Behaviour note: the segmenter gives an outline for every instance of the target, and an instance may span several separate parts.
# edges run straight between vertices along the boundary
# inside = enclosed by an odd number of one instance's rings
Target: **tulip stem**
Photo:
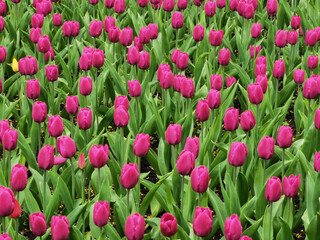
[[[85,129],[84,132],[84,151],[85,155],[84,155],[86,159],[87,155],[87,134]]]
[[[71,138],[73,137],[74,125],[73,127],[74,123],[73,118],[74,118],[72,114],[70,117],[71,125]]]
[[[282,157],[282,180],[284,177],[284,168],[285,154],[285,148],[283,148]]]
[[[115,64],[115,43],[113,43],[113,60]]]
[[[124,163],[124,159],[122,159],[123,157],[122,151],[124,147],[124,135],[123,128],[120,128],[120,155],[119,153],[120,157],[120,161],[121,167]]]
[[[205,123],[201,122],[201,142],[203,145],[204,137],[204,124]]]
[[[178,35],[179,29],[176,29],[176,50],[178,47]]]
[[[38,126],[38,152],[40,152],[41,144],[41,123],[39,123]]]
[[[46,175],[47,171],[45,170],[44,169],[44,174],[43,179],[44,177],[43,182],[43,212],[45,212],[46,200]]]
[[[236,183],[237,169],[236,167],[235,167],[234,168],[233,180],[235,186]]]
[[[10,187],[10,183],[11,169],[11,151],[8,151],[8,158],[7,165],[8,173],[7,171],[8,175],[8,187]]]
[[[198,205],[200,208],[201,204],[201,193],[199,191],[198,196]]]
[[[55,112],[54,111],[54,105],[55,93],[54,95],[55,91],[55,85],[54,87],[55,82],[52,82],[52,112],[53,116]]]
[[[272,220],[272,202],[270,202],[270,237],[272,234],[273,227]]]
[[[6,231],[5,222],[5,217],[2,218],[3,222],[3,233],[7,232]]]
[[[213,56],[213,73],[211,74],[215,74],[215,67],[216,63],[215,65],[216,55],[216,46],[214,46],[213,51],[214,51]]]
[[[130,214],[130,189],[127,189],[127,205],[128,217]]]
[[[290,198],[288,198],[288,224],[290,220]]]
[[[16,28],[18,31],[18,5],[16,2],[15,7],[15,22]]]
[[[275,93],[275,110],[278,106],[278,90],[279,80],[280,79],[276,78]]]
[[[74,172],[74,168],[72,160],[72,158],[70,158],[71,167],[72,173],[72,199],[75,200],[75,179]]]
[[[84,170],[80,171],[82,172],[82,184],[83,188],[82,195],[82,204],[86,203],[85,202],[85,187],[84,174]]]
[[[99,188],[99,194],[101,191],[100,192],[101,188],[101,175],[100,168],[98,168],[98,179],[99,185],[98,190]]]
[[[17,240],[18,238],[18,232],[19,228],[18,230],[19,226],[18,219],[17,217],[15,220],[15,235]]]
[[[263,160],[264,173],[263,176],[263,185],[265,181],[265,177],[266,165],[266,160]]]
[[[174,145],[173,144],[171,148],[172,150],[172,159],[171,166],[172,164],[172,169],[174,169],[176,161],[176,150]]]
[[[311,99],[309,99],[308,102],[308,119],[307,130],[310,126],[310,119],[311,105]]]
[[[183,202],[184,192],[184,182],[185,178],[184,180],[184,175],[182,175],[181,188],[181,203],[180,208],[182,209]]]

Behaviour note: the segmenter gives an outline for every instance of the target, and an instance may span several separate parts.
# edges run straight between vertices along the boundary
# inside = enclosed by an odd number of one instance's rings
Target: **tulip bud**
[[[316,31],[312,30],[307,30],[306,33],[305,42],[306,46],[315,46],[316,42],[317,44],[318,39],[318,35]]]
[[[115,43],[119,41],[120,31],[118,27],[116,26],[112,27],[111,27],[107,30],[109,31],[108,38],[110,42]]]
[[[273,138],[271,137],[266,136],[262,138],[258,145],[257,151],[260,158],[266,160],[268,160],[272,158],[274,154],[274,147],[275,143]]]
[[[2,141],[3,147],[5,150],[10,151],[14,150],[17,146],[18,133],[17,130],[11,129],[9,129],[5,131],[2,137]]]
[[[241,128],[245,131],[249,131],[253,129],[256,123],[256,122],[255,118],[253,114],[250,110],[246,110],[241,114],[240,121]]]
[[[84,168],[85,170],[86,165],[86,161],[83,153],[82,153],[79,155],[78,164],[79,169],[83,170]]]
[[[21,215],[21,207],[18,201],[16,199],[14,201],[15,203],[14,207],[14,211],[12,213],[9,217],[13,219],[18,219]],[[1,240],[1,236],[0,239]]]
[[[200,100],[197,105],[196,110],[196,117],[198,121],[203,122],[207,121],[209,119],[210,113],[210,109],[207,100]]]
[[[128,49],[127,60],[130,65],[137,65],[139,61],[140,56],[138,48],[134,46],[133,46],[129,48]]]
[[[178,69],[183,70],[184,70],[188,67],[189,57],[187,52],[180,52],[177,57],[176,61],[176,65]]]
[[[288,126],[281,126],[278,132],[277,137],[277,143],[280,148],[289,148],[291,146],[292,142],[292,129]]]
[[[257,83],[261,86],[263,93],[267,93],[266,92],[268,88],[268,80],[266,75],[258,75],[256,79],[256,83]]]
[[[317,56],[313,55],[315,56],[309,56],[307,62],[308,67],[309,69],[313,69],[317,68],[319,60]]]
[[[318,93],[318,84],[316,79],[311,77],[312,78],[307,79],[303,87],[303,96],[308,99],[315,99],[317,97]]]
[[[117,108],[120,106],[126,107],[125,108],[127,111],[129,108],[129,101],[127,97],[125,96],[117,96],[115,100],[114,108],[116,109]]]
[[[68,159],[68,158],[72,158],[75,154],[77,150],[76,147],[75,143],[73,139],[67,136],[61,136],[63,137],[59,137],[57,143],[57,149],[61,156]]]
[[[59,75],[58,66],[56,65],[49,65],[45,67],[46,74],[46,78],[47,76],[48,81],[53,82],[57,80]]]
[[[202,3],[204,0],[193,0],[195,6],[196,6],[200,7]]]
[[[41,212],[37,212],[39,213],[34,213],[29,215],[29,219],[32,232],[35,236],[42,236],[46,233],[47,229],[47,226],[45,217],[43,213]]]
[[[207,1],[204,6],[204,8],[206,16],[210,17],[214,16],[214,15],[216,12],[216,5],[215,1]]]
[[[134,40],[134,45],[137,49],[138,47],[139,52],[143,50],[144,46],[141,42],[139,37],[135,37]]]
[[[185,150],[183,150],[180,154],[177,160],[177,170],[180,175],[190,175],[195,166],[195,157],[193,153],[189,151]]]
[[[249,100],[251,103],[252,104],[260,104],[263,100],[263,91],[260,85],[261,84],[255,83],[253,84],[249,84],[248,87],[248,94]]]
[[[266,8],[267,6],[267,10],[269,17],[275,17],[277,14],[278,9],[278,5],[277,0],[268,0],[267,3]]]
[[[38,164],[39,168],[45,170],[49,170],[53,167],[54,163],[54,149],[52,146],[48,145],[42,147],[38,154],[37,161],[38,159]]]
[[[109,33],[109,29],[112,27],[115,27],[115,19],[113,17],[109,16],[107,16],[104,21],[104,28],[105,32]]]
[[[187,8],[188,4],[188,0],[178,0],[177,2],[177,6],[179,10],[183,10]]]
[[[271,177],[273,178],[268,179],[265,192],[265,197],[267,201],[271,202],[275,202],[279,200],[282,194],[282,190],[281,183],[280,179],[276,177]]]
[[[36,58],[34,58],[30,56],[26,56],[25,58],[20,59],[18,65],[18,69],[21,75],[35,75],[37,73],[38,69],[37,62]],[[12,63],[14,64],[14,62]],[[14,65],[12,66],[14,67]]]
[[[69,229],[70,227],[68,218],[65,216],[53,216],[51,220],[51,229],[52,239],[55,240],[67,240],[69,236],[70,231]]]
[[[3,137],[5,132],[10,129],[10,125],[8,120],[6,119],[2,120],[0,122],[0,141],[2,142]]]
[[[6,3],[5,2],[1,0],[0,3],[0,16],[4,16],[6,13]]]
[[[175,0],[163,0],[162,6],[163,4],[163,10],[167,12],[169,12],[173,11],[175,3]]]
[[[77,117],[77,121],[79,126],[79,129],[81,129],[85,130],[90,129],[92,122],[92,111],[88,108],[84,108],[80,109]]]
[[[83,52],[79,60],[79,66],[81,70],[86,71],[90,70],[92,67],[92,53],[88,52]]]
[[[181,139],[182,129],[181,125],[175,124],[170,124],[167,129],[165,134],[165,138],[168,144],[173,145],[178,145],[180,143]]]
[[[44,54],[44,58],[47,63],[51,57],[51,61],[55,60],[54,59],[54,52],[52,47],[50,47],[49,51]]]
[[[8,233],[4,233],[0,235],[0,240],[12,240],[12,239]]]
[[[11,188],[15,191],[19,192],[24,190],[27,184],[28,176],[27,172],[27,168],[24,166],[19,164],[12,166],[11,176],[10,178]]]
[[[183,15],[181,12],[177,11],[175,12],[174,12],[171,19],[171,23],[173,28],[178,29],[182,28],[183,24],[184,24],[184,20]],[[173,0],[169,0],[167,1],[171,1]],[[173,2],[174,4],[174,1]]]
[[[226,5],[226,0],[217,0],[216,3],[218,8],[224,8]]]
[[[95,68],[99,68],[98,69],[102,67],[104,63],[104,54],[103,50],[97,49],[96,48],[92,55],[92,64]]]
[[[127,219],[125,225],[125,234],[128,239],[129,240],[142,240],[144,236],[145,226],[145,221],[143,217],[138,213],[135,213],[127,217]]]
[[[314,161],[314,167],[315,171],[319,172],[320,170],[320,152],[316,152],[315,154]]]
[[[95,38],[99,37],[101,35],[102,31],[102,21],[92,20],[90,23],[89,28],[89,32],[90,36],[91,36]]]
[[[210,178],[209,173],[206,167],[204,166],[200,166],[194,169],[193,170],[191,174],[191,186],[194,191],[199,193],[203,193],[206,192],[209,184]]]
[[[138,67],[143,70],[145,70],[149,68],[150,64],[150,54],[148,52],[144,51],[140,53],[140,59],[139,57]]]
[[[176,234],[178,229],[177,222],[176,218],[172,214],[168,213],[166,213],[162,215],[160,223],[160,230],[163,236],[167,237],[171,237],[175,235]]]
[[[236,78],[231,76],[230,77],[226,77],[226,82],[227,88],[231,87],[235,82],[236,84]]]
[[[1,201],[0,210],[0,217],[6,217],[11,215],[14,210],[15,202],[14,203],[15,198],[13,193],[11,189],[3,186],[0,186],[0,203]]]
[[[314,118],[315,127],[318,129],[320,129],[320,108],[318,108],[315,113],[315,120]],[[1,129],[1,124],[0,127],[0,137],[1,139],[1,134],[2,130]],[[0,124],[2,122],[1,120]],[[3,121],[5,121],[4,119]]]
[[[251,34],[252,38],[256,38],[260,37],[261,33],[261,24],[259,23],[254,23],[252,26],[251,30]]]
[[[223,30],[221,30],[217,31],[213,29],[213,30],[210,31],[209,37],[209,41],[211,45],[217,47],[215,46],[220,46],[222,42],[224,34]]]
[[[303,83],[305,78],[305,74],[304,70],[300,69],[296,69],[295,71],[294,69],[294,74],[293,78],[296,83],[298,84],[302,84]]]
[[[220,108],[219,107],[221,103],[221,96],[220,92],[214,89],[212,89],[208,92],[207,99],[209,107],[209,108],[214,109]]]
[[[38,41],[42,33],[41,28],[31,28],[30,33],[30,41],[33,43],[38,43]]]
[[[260,75],[266,75],[266,72],[267,68],[266,64],[256,64],[255,71],[255,76],[258,77]]]
[[[196,235],[200,237],[205,237],[209,235],[211,233],[213,224],[212,213],[210,209],[197,206],[195,212],[193,222],[193,230],[195,234]]]
[[[175,63],[176,65],[178,57],[181,52],[179,49],[174,49],[172,53],[171,58],[172,63]],[[159,68],[160,70],[160,66],[164,66],[163,69],[166,69],[167,65],[160,65]],[[169,70],[170,68],[168,64]]]
[[[194,41],[202,41],[204,37],[204,28],[203,26],[198,24],[198,25],[195,26],[193,32],[193,37]]]
[[[133,163],[129,163],[123,165],[121,174],[120,179],[121,184],[124,188],[129,189],[134,188],[136,185],[139,179],[139,173],[137,164]]]
[[[243,236],[238,240],[251,240],[253,239],[247,236]]]
[[[132,28],[128,27],[126,28],[124,28],[120,33],[119,37],[121,45],[126,46],[128,46],[132,44],[133,35],[133,31]]]
[[[49,0],[41,0],[43,1],[38,1],[36,5],[36,10],[38,14],[42,14],[43,16],[47,16],[50,12],[51,14],[52,8],[52,2]]]
[[[77,113],[79,106],[79,101],[77,96],[68,96],[66,100],[66,105],[65,105],[67,113],[71,115],[75,115]]]
[[[277,34],[276,32],[275,41],[275,45],[280,48],[282,48],[286,46],[288,41],[288,35],[287,31],[283,30],[278,30]]]
[[[224,118],[224,125],[226,130],[229,131],[233,131],[237,129],[239,125],[239,110],[234,108],[228,108],[226,112]]]
[[[158,36],[158,26],[155,24],[150,23],[149,25],[148,23],[148,26],[150,34],[150,39],[156,39]]]
[[[2,32],[4,30],[5,26],[5,22],[2,16],[0,16],[0,32]]]
[[[109,8],[113,8],[114,4],[114,0],[105,0],[105,7],[111,9]]]
[[[122,14],[125,10],[125,6],[126,8],[125,4],[125,0],[115,0],[114,5],[114,9],[115,13]]]
[[[225,236],[226,240],[233,240],[240,239],[240,238],[242,234],[242,228],[240,220],[238,216],[239,215],[234,214],[233,215],[226,219],[224,229]]]
[[[216,89],[214,90],[220,91],[222,88],[223,81],[222,80],[222,76],[217,74],[213,74],[212,76],[211,74],[211,89]]]
[[[148,153],[150,146],[150,138],[148,134],[139,133],[141,134],[137,134],[137,135],[134,142],[133,147],[134,154],[139,157],[145,157]]]
[[[282,60],[276,60],[274,64],[273,72],[273,76],[276,78],[280,79],[284,77],[285,71],[285,64],[284,60],[280,59]]]
[[[139,81],[137,80],[130,80],[132,81],[128,81],[128,83],[129,93],[131,97],[139,97],[141,94],[142,89]]]
[[[223,66],[227,66],[230,62],[231,54],[229,49],[221,49],[219,53],[219,64]]]
[[[146,44],[150,42],[151,37],[151,33],[149,28],[147,27],[143,27],[140,29],[139,36],[140,41],[142,44]]]
[[[58,137],[62,135],[64,129],[64,125],[62,119],[59,115],[54,115],[56,116],[51,116],[49,117],[48,126],[48,131],[50,136],[53,137]]]
[[[293,15],[291,21],[291,27],[296,30],[297,28],[298,30],[301,24],[301,20],[300,16],[296,15]]]
[[[27,97],[30,99],[37,99],[40,95],[40,84],[38,79],[31,79],[33,80],[28,80],[26,84],[26,89]]]
[[[298,39],[298,32],[294,31],[291,31],[289,32],[288,41],[290,45],[295,45],[297,43]]]
[[[37,47],[38,45],[38,51],[42,53],[45,53],[49,51],[51,46],[50,40],[48,35],[44,35],[44,36],[39,37]]]
[[[161,88],[166,89],[168,89],[172,87],[174,82],[173,81],[173,74],[171,70],[167,71],[163,71],[161,76],[160,83]]]
[[[233,142],[231,145],[230,150],[228,156],[228,160],[229,164],[233,166],[238,167],[243,165],[246,159],[248,151],[245,143],[237,142]]]
[[[251,45],[250,46],[249,50],[250,52],[250,56],[252,59],[256,57],[257,57],[258,53],[259,54],[261,50],[261,45],[256,47]]]
[[[58,27],[62,25],[62,15],[60,14],[53,14],[52,18],[53,24],[53,25]]]
[[[239,0],[230,0],[229,6],[231,11],[237,11],[237,8],[239,4]]]
[[[35,102],[34,103],[32,111],[32,117],[34,122],[40,123],[45,121],[47,117],[47,107],[46,103],[39,101]]]
[[[127,110],[124,106],[120,106],[116,108],[115,107],[114,116],[114,122],[116,126],[121,128],[127,126],[129,121],[129,114]]]
[[[299,190],[300,184],[300,174],[296,176],[292,175],[291,175],[287,178],[288,177],[284,176],[283,181],[283,191],[286,197],[292,198],[296,196]]]
[[[149,2],[149,0],[138,0],[138,5],[143,8],[147,6]]]
[[[41,14],[33,14],[31,18],[31,22],[32,28],[42,28],[44,20],[44,16]]]
[[[181,93],[184,98],[192,98],[194,94],[195,88],[194,90],[194,85],[193,80],[188,78],[184,78],[184,80],[183,78],[181,82],[180,91]]]
[[[92,90],[92,79],[89,77],[81,77],[80,79],[79,86],[79,90],[81,95],[87,96],[91,94]]]
[[[197,158],[199,154],[199,147],[200,149],[199,142],[199,138],[197,137],[188,137],[186,140],[186,141],[185,145],[184,150],[189,151],[193,153],[195,158]]]
[[[104,166],[107,162],[109,158],[109,149],[108,145],[102,146],[104,145],[94,145],[89,151],[89,159],[91,163],[94,168],[100,168]]]
[[[100,227],[100,228],[105,226],[108,222],[110,213],[109,205],[107,201],[99,201],[94,204],[93,213],[93,221],[96,226]]]

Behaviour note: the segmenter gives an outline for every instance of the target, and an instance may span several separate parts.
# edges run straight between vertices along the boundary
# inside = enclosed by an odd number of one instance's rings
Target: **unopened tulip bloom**
[[[208,120],[210,115],[210,109],[207,100],[200,100],[197,105],[196,110],[196,117],[198,121],[203,122]]]
[[[291,27],[296,30],[297,28],[298,30],[301,24],[301,20],[300,16],[296,15],[293,15],[291,21]]]
[[[107,162],[109,158],[109,149],[108,145],[102,146],[104,145],[94,145],[89,151],[89,159],[91,163],[94,168],[100,168],[104,166]]]
[[[162,215],[160,223],[160,230],[163,236],[167,237],[171,237],[175,235],[176,234],[178,229],[177,222],[176,218],[172,214],[168,213],[166,213]]]
[[[218,8],[224,8],[226,5],[226,0],[217,0],[216,3]]]
[[[268,88],[268,79],[266,75],[258,75],[256,78],[256,83],[257,83],[261,86],[263,93],[267,93],[266,92]]]
[[[238,3],[239,5],[239,0],[230,0],[229,6],[231,11],[237,11]]]
[[[200,146],[199,145],[199,138],[197,137],[188,137],[186,140],[185,147],[184,145],[184,150],[189,151],[193,153],[195,158],[197,158],[199,154],[199,150]]]
[[[59,115],[54,115],[56,116],[51,116],[49,117],[48,126],[48,131],[50,136],[53,137],[58,137],[62,135],[64,129],[64,125],[62,119]]]
[[[87,96],[91,94],[92,90],[92,79],[89,77],[81,77],[80,79],[79,86],[79,90],[81,95]]]
[[[41,212],[37,212],[39,213],[34,213],[29,215],[29,219],[32,233],[36,236],[42,236],[46,233],[47,229],[47,226],[45,217],[43,213]]]
[[[282,48],[286,46],[288,41],[288,32],[284,30],[278,30],[275,37],[275,45],[280,48]]]
[[[172,87],[174,82],[173,81],[173,74],[171,70],[167,71],[163,71],[161,75],[160,82],[160,84],[161,88],[166,89],[168,89]]]
[[[315,99],[318,95],[318,84],[316,79],[311,77],[312,78],[307,79],[303,87],[303,96],[308,99]]]
[[[180,91],[183,97],[186,98],[192,98],[194,94],[195,89],[194,87],[194,83],[192,79],[188,78],[184,78],[183,80],[182,78],[181,84]]]
[[[137,164],[133,163],[123,164],[122,171],[120,177],[120,181],[122,186],[127,189],[130,189],[135,187],[139,179],[139,173]]]
[[[196,235],[200,237],[205,237],[209,235],[211,233],[213,224],[212,213],[210,209],[197,206],[195,212],[193,222],[193,230],[195,234]]]
[[[221,30],[217,31],[213,29],[213,30],[210,31],[209,37],[209,41],[212,46],[220,46],[222,42],[224,34],[223,30]]]
[[[5,150],[10,151],[14,150],[17,146],[18,133],[17,130],[11,129],[9,129],[5,131],[2,137],[2,141],[3,147]]]
[[[116,126],[121,128],[127,126],[129,121],[129,114],[127,110],[124,106],[120,106],[116,108],[115,107],[114,116],[114,122]]]
[[[178,57],[181,52],[179,49],[174,49],[172,53],[171,58],[172,63],[175,63],[176,64]],[[161,67],[162,68],[161,71],[162,69],[166,69],[167,67],[167,65],[161,65],[160,64],[159,69],[160,69],[160,65]]]
[[[274,148],[275,142],[273,138],[271,137],[266,136],[262,138],[258,145],[257,151],[260,158],[266,160],[268,160],[272,158],[274,154]]]
[[[230,62],[231,56],[231,54],[229,49],[221,49],[219,53],[219,64],[223,66],[227,66]]]
[[[255,69],[255,76],[258,77],[260,75],[266,75],[266,72],[267,68],[266,64],[256,64]]]
[[[63,23],[63,32],[64,36],[71,37],[71,36],[74,37],[78,36],[79,32],[79,28],[80,28],[79,22],[75,21],[67,21]]]
[[[48,81],[52,82],[57,80],[59,76],[58,66],[56,65],[48,65],[48,67],[47,65],[45,69],[46,73],[46,76]]]
[[[127,97],[125,96],[117,96],[115,100],[114,107],[115,109],[119,107],[120,106],[126,107],[125,108],[127,111],[129,108],[129,101]]]
[[[54,163],[54,150],[53,146],[47,145],[43,147],[42,147],[38,154],[37,161],[38,159],[38,164],[39,168],[45,170],[49,170],[53,167]]]
[[[5,26],[5,22],[2,16],[0,16],[0,32],[2,32],[4,30]]]
[[[1,0],[0,3],[0,16],[4,16],[6,13],[6,3],[5,2]]]
[[[284,176],[283,181],[283,191],[286,197],[292,198],[296,196],[299,190],[300,186],[300,174],[296,176],[292,175],[291,175],[287,178],[288,177]]]
[[[47,117],[47,107],[46,103],[39,101],[38,101],[34,103],[32,111],[32,118],[34,122],[40,123],[45,121]]]
[[[89,29],[89,33],[92,37],[96,38],[100,36],[102,32],[102,21],[93,20],[90,22]]]
[[[177,57],[176,61],[176,65],[179,70],[184,70],[188,67],[189,57],[187,52],[180,52],[178,56]]]
[[[54,48],[50,47],[49,51],[44,54],[44,58],[46,62],[48,62],[50,58],[51,60],[52,61],[53,61],[55,56],[54,53],[53,49]]]
[[[80,109],[77,117],[77,121],[79,126],[79,129],[81,129],[85,130],[90,129],[92,122],[92,111],[88,108],[84,108]]]
[[[128,81],[129,95],[132,97],[139,97],[141,94],[142,89],[141,86],[140,82],[137,80],[130,80],[132,81]]]
[[[163,10],[167,12],[169,12],[173,11],[175,4],[175,0],[163,0],[162,6],[163,4]]]
[[[119,41],[120,31],[120,29],[116,26],[112,27],[111,27],[107,30],[109,31],[108,38],[110,42],[115,43]]]
[[[18,69],[21,75],[35,75],[38,71],[37,61],[36,58],[29,56],[24,57],[26,58],[21,58],[19,61],[18,65]]]
[[[1,203],[0,208],[0,217],[6,217],[10,215],[14,211],[14,207],[15,203],[14,202],[15,198],[13,193],[11,189],[3,186],[0,186],[0,199]]]
[[[77,96],[68,96],[66,100],[66,109],[67,113],[71,115],[75,115],[77,113],[79,106],[79,101]]]
[[[20,164],[17,164],[12,167],[11,175],[10,178],[11,188],[15,191],[19,192],[24,190],[27,184],[28,176],[26,167]]]
[[[314,118],[315,127],[318,129],[320,129],[320,108],[318,108],[315,113],[315,120]],[[1,129],[0,131],[0,139],[1,137]]]
[[[317,43],[318,39],[318,35],[316,31],[312,30],[307,30],[306,33],[305,42],[306,46],[313,46]]]
[[[257,57],[258,53],[259,54],[261,50],[261,45],[255,47],[255,46],[250,45],[249,52],[250,50],[250,56],[252,59],[256,57]]]
[[[132,44],[133,38],[133,32],[132,28],[128,27],[124,28],[120,33],[119,38],[121,45],[126,46],[128,46]]]
[[[40,84],[38,79],[30,79],[32,80],[28,80],[26,84],[26,89],[27,97],[30,99],[37,99],[40,95]]]
[[[295,45],[297,43],[298,39],[298,32],[293,30],[291,32],[290,30],[288,37],[288,41],[290,45]]]
[[[143,70],[145,70],[149,68],[150,64],[150,54],[148,52],[144,51],[140,53],[140,59],[139,57],[138,67]]]
[[[125,234],[128,239],[129,240],[142,240],[144,236],[145,226],[145,221],[143,217],[138,213],[134,213],[127,218],[125,225]]]
[[[265,197],[267,201],[271,202],[275,202],[279,200],[282,194],[282,185],[280,179],[276,177],[271,177],[273,178],[268,179],[265,192]]]
[[[143,50],[144,46],[141,42],[139,37],[134,37],[134,46],[138,48],[139,52]]]
[[[38,51],[42,53],[44,53],[48,52],[51,46],[50,40],[48,35],[44,35],[44,36],[39,37],[37,47],[38,45]]]
[[[320,152],[316,152],[315,154],[314,161],[314,167],[315,171],[319,172],[320,170]]]
[[[69,236],[70,231],[70,227],[68,218],[65,216],[53,216],[51,220],[51,229],[52,239],[55,240],[67,240]]]
[[[177,6],[179,10],[183,10],[187,8],[188,4],[188,0],[177,0]]]
[[[109,28],[114,27],[115,25],[115,19],[113,17],[109,16],[107,16],[104,21],[104,28],[105,32],[109,33]]]
[[[134,142],[133,147],[134,154],[139,157],[144,157],[147,155],[150,148],[150,136],[147,134],[139,133],[141,134],[137,134],[137,135]]]
[[[252,38],[256,38],[260,37],[261,33],[261,24],[259,23],[254,23],[252,26],[251,30],[251,34]]]
[[[43,14],[41,15],[47,16],[50,12],[51,14],[52,8],[52,2],[49,0],[41,0],[43,1],[38,1],[36,5],[36,10],[38,14]]]
[[[125,10],[125,6],[126,8],[125,4],[125,0],[115,0],[114,5],[114,9],[115,13],[122,14]]]
[[[140,42],[143,44],[148,44],[150,42],[151,38],[151,33],[149,28],[147,27],[143,27],[140,29],[139,36]]]
[[[54,27],[55,26],[57,26],[57,27],[62,25],[62,15],[60,14],[53,14],[52,19]]]
[[[235,77],[231,76],[230,77],[226,77],[226,82],[227,88],[231,87],[235,82],[236,84],[236,80],[237,81]]]
[[[253,239],[247,236],[243,236],[238,240],[251,240]]]
[[[233,131],[237,129],[239,125],[239,110],[234,108],[228,108],[226,112],[224,118],[224,125],[226,130],[229,131]]]
[[[208,104],[210,108],[211,109],[215,109],[219,108],[219,107],[221,103],[221,96],[220,92],[214,89],[212,89],[208,92],[207,97]]]
[[[0,63],[2,63],[6,60],[7,52],[5,47],[0,46]]]
[[[4,233],[0,235],[0,240],[12,240],[12,239],[8,233]]]
[[[312,55],[313,56],[309,56],[307,62],[308,67],[309,69],[313,69],[317,68],[318,64],[319,61],[318,56]]]
[[[220,91],[222,88],[223,83],[222,78],[222,76],[218,74],[214,74],[212,75],[211,76],[211,89],[216,89],[214,90]]]
[[[95,50],[92,55],[92,66],[99,69],[100,68],[103,66],[104,62],[104,51],[99,49],[95,49]]]
[[[100,227],[100,228],[104,226],[108,223],[110,212],[109,205],[107,201],[99,201],[94,204],[93,213],[93,221],[96,226]]]
[[[215,1],[207,1],[204,6],[204,8],[206,16],[210,17],[214,16],[214,15],[216,12],[216,5]]]
[[[83,52],[79,60],[79,66],[81,70],[86,71],[90,70],[92,67],[92,53],[88,52]]]
[[[75,155],[76,151],[76,147],[75,143],[73,139],[67,136],[61,136],[63,137],[59,137],[57,143],[57,149],[61,156],[65,158],[71,158]]]
[[[95,5],[99,3],[99,0],[89,0],[90,4]]]
[[[105,7],[111,9],[109,8],[113,8],[114,4],[114,0],[105,0]]]
[[[127,60],[130,65],[137,65],[139,61],[140,55],[138,48],[134,46],[131,46],[133,47],[128,48]]]
[[[149,2],[149,0],[138,0],[138,5],[143,8],[147,6]]]
[[[245,131],[249,131],[253,129],[256,123],[256,122],[255,118],[253,114],[250,110],[246,110],[241,114],[240,121],[241,128]]]
[[[31,28],[30,33],[30,41],[33,43],[37,43],[42,33],[41,28]]]
[[[38,13],[34,14],[33,14],[31,18],[31,22],[32,28],[42,28],[44,20],[44,16],[41,14],[36,14]]]
[[[193,39],[198,42],[198,41],[202,41],[204,37],[204,28],[203,26],[198,24],[198,25],[195,26],[193,30]]]
[[[177,11],[175,12],[174,12],[171,19],[171,23],[173,28],[178,29],[182,28],[183,24],[184,24],[184,20],[183,15],[181,12]]]
[[[294,74],[293,78],[296,83],[298,84],[302,84],[303,83],[305,78],[305,74],[304,70],[300,69],[296,69],[295,71],[294,69]]]
[[[18,219],[21,215],[21,207],[18,201],[16,199],[14,200],[15,202],[14,211],[12,213],[9,217],[13,219]],[[0,239],[1,240],[1,236]]]
[[[189,151],[185,150],[183,150],[180,154],[177,160],[177,170],[179,174],[184,176],[186,175],[190,175],[195,166],[195,157],[193,153]]]
[[[277,0],[268,0],[267,2],[267,6],[266,4],[268,15],[271,17],[275,17],[277,14],[278,9],[278,5]]]
[[[206,192],[207,189],[209,184],[210,178],[209,173],[206,167],[201,165],[196,168],[194,168],[191,174],[191,186],[194,191],[199,193],[203,193]]]
[[[158,35],[158,26],[155,24],[152,23],[148,24],[148,27],[150,31],[150,38],[153,39],[157,39]]]
[[[285,71],[285,64],[284,60],[280,59],[282,60],[276,60],[274,64],[273,72],[273,76],[276,78],[280,79],[284,77]]]
[[[226,219],[224,229],[225,236],[226,240],[239,240],[242,234],[242,228],[240,220],[238,216],[239,215],[234,214],[233,215]]]
[[[231,145],[230,150],[228,156],[228,160],[229,164],[233,166],[238,167],[243,165],[246,159],[248,151],[245,143],[237,142],[233,142]]]
[[[180,143],[181,139],[182,129],[181,125],[175,124],[170,124],[167,129],[165,134],[165,138],[168,144],[173,145],[178,145]]]
[[[78,165],[79,169],[83,170],[84,168],[85,170],[86,165],[86,161],[83,153],[81,153],[78,160]]]
[[[2,143],[2,139],[5,132],[10,129],[10,125],[8,120],[6,119],[2,120],[0,122],[0,140]]]
[[[291,146],[292,142],[292,131],[291,127],[287,126],[281,126],[279,129],[277,136],[277,143],[280,148],[289,148]]]
[[[251,103],[252,104],[260,104],[263,100],[263,91],[260,85],[261,84],[255,83],[253,84],[249,84],[248,87],[248,94],[249,100]]]

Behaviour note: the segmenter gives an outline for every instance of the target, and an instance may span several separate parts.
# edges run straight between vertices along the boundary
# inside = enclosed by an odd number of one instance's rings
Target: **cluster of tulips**
[[[317,1],[292,0],[291,5],[283,0],[208,0],[140,0],[136,1],[114,0],[86,0],[62,2],[58,0],[0,1],[0,118],[0,140],[2,144],[2,166],[0,170],[0,213],[2,229],[0,239],[27,239],[25,232],[40,239],[64,240],[69,239],[121,239],[125,237],[129,240],[156,239],[214,239],[222,237],[227,240],[274,239],[293,239],[292,234],[303,228],[308,239],[317,239],[319,222],[320,146],[318,142],[320,126],[319,94],[320,90],[319,59],[320,30]]]

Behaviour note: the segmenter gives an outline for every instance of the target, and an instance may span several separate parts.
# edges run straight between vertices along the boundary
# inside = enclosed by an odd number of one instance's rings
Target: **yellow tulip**
[[[12,65],[12,69],[14,72],[18,72],[19,71],[18,67],[18,63],[16,59],[14,58],[13,57]]]

